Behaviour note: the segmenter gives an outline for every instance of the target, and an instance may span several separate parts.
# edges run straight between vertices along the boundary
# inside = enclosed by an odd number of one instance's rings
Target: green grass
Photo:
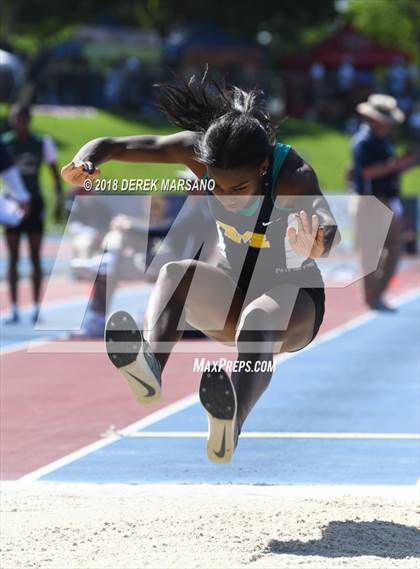
[[[350,146],[350,140],[348,136],[338,131],[316,123],[294,119],[288,119],[283,123],[279,134],[281,141],[292,145],[295,149],[315,170],[322,190],[328,192],[345,192],[345,170],[351,163]]]
[[[36,131],[50,134],[54,139],[58,147],[60,167],[71,161],[78,149],[91,139],[103,136],[126,136],[142,134],[167,134],[175,131],[167,127],[156,128],[125,117],[104,112],[98,112],[94,118],[59,118],[43,115],[35,115],[33,119],[33,127]],[[171,164],[167,165],[157,164],[137,164],[115,161],[101,165],[101,178],[160,178],[172,177],[180,166]],[[42,174],[42,183],[45,188],[51,187],[51,182],[48,178],[48,170],[44,168]]]
[[[280,135],[281,141],[292,145],[316,171],[322,190],[328,192],[345,192],[345,171],[351,163],[350,139],[349,135],[317,123],[295,119],[289,119],[282,124]],[[420,195],[420,166],[404,174],[401,179],[403,196]],[[397,145],[397,151],[402,152],[402,145]]]
[[[350,161],[350,140],[348,135],[316,123],[295,119],[289,119],[282,123],[279,136],[279,141],[291,144],[314,168],[318,176],[323,191],[345,192],[344,172]],[[167,134],[175,131],[172,127],[154,127],[138,121],[132,117],[100,111],[92,118],[68,118],[45,115],[34,115],[32,126],[34,130],[51,135],[58,146],[60,167],[70,161],[78,149],[90,139],[102,136],[117,136],[141,134]],[[155,178],[159,179],[172,177],[182,165],[142,164],[111,162],[101,166],[102,173],[101,177],[112,178]],[[420,168],[416,168],[402,176],[403,195],[419,195]],[[43,167],[41,177],[44,194],[51,210],[53,199],[52,179],[47,168]],[[5,114],[4,106],[0,111],[0,116]]]

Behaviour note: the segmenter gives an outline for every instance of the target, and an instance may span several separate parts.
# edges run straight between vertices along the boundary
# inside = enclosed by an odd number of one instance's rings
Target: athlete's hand
[[[61,174],[64,180],[73,185],[83,187],[86,180],[92,181],[99,176],[100,170],[90,161],[78,163],[72,161],[61,169]]]
[[[318,215],[312,215],[311,224],[305,211],[301,210],[298,214],[295,214],[295,218],[297,222],[297,229],[293,227],[289,226],[287,230],[287,233],[290,245],[297,254],[306,258],[310,257],[313,258],[321,257],[324,251],[324,228],[319,226]]]

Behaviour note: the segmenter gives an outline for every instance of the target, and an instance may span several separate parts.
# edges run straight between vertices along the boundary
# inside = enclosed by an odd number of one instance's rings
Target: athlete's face
[[[251,204],[255,196],[262,193],[262,183],[269,164],[268,158],[257,168],[248,168],[226,169],[211,167],[207,168],[209,179],[214,180],[215,184],[213,192],[222,204],[224,208],[231,211],[235,211],[246,207]]]

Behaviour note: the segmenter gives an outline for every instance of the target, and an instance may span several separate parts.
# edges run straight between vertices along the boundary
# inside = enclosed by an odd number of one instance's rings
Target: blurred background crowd
[[[208,1],[174,3],[168,0],[140,1],[133,7],[131,2],[123,2],[111,9],[94,0],[57,7],[52,16],[46,4],[37,0],[15,1],[5,0],[1,6],[0,69],[0,97],[4,100],[22,96],[31,102],[44,105],[81,105],[117,111],[133,111],[141,118],[158,122],[164,120],[153,106],[152,84],[169,78],[169,70],[189,76],[201,72],[205,64],[209,64],[216,75],[227,76],[231,82],[247,87],[257,84],[265,91],[272,115],[302,117],[325,121],[340,128],[354,129],[354,107],[372,92],[388,93],[397,98],[399,105],[409,117],[405,128],[420,129],[419,88],[419,60],[416,30],[418,14],[414,0],[304,0],[295,7],[289,3],[284,11],[280,2],[266,1],[249,7],[232,0],[227,11]]]

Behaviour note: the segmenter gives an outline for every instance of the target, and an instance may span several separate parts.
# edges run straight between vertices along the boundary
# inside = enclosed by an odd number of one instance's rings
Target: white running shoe
[[[208,437],[207,452],[208,458],[213,462],[220,464],[226,464],[230,462],[237,445],[239,435],[239,431],[237,421],[237,400],[234,386],[230,378],[223,369],[220,371],[214,371],[204,372],[201,379],[199,393],[200,400],[207,414],[209,431]]]
[[[161,369],[159,363],[132,316],[127,311],[117,311],[108,318],[105,329],[105,337],[106,347],[109,358],[127,382],[137,400],[142,404],[149,404],[158,402],[161,398]]]

